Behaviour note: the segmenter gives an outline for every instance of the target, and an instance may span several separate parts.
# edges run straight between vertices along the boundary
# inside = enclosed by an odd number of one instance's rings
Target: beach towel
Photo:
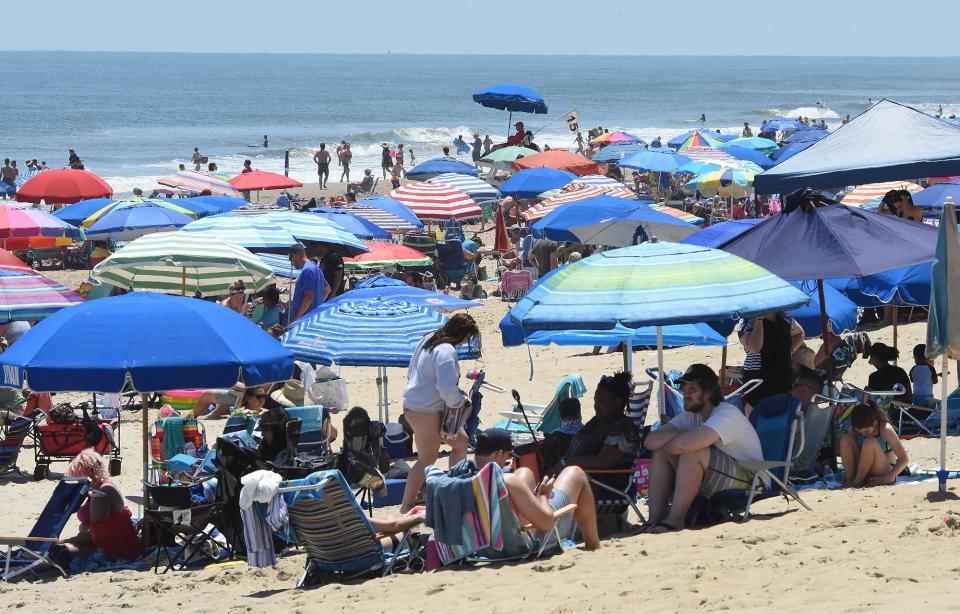
[[[461,523],[464,515],[474,510],[476,506],[475,494],[470,480],[477,472],[476,466],[470,460],[463,460],[456,464],[447,473],[434,464],[427,468],[426,509],[425,523],[428,527],[433,528],[438,540],[448,544],[461,545]]]
[[[508,496],[501,469],[495,463],[488,463],[469,481],[475,502],[475,509],[462,517],[460,529],[460,545],[442,542],[438,535],[434,535],[441,562],[447,564],[487,548],[500,552],[504,547],[501,508],[504,503],[509,507]]]
[[[178,416],[171,416],[162,420],[163,439],[161,445],[161,459],[167,460],[184,451],[184,419]]]
[[[273,471],[259,470],[241,477],[242,488],[239,497],[240,510],[244,528],[244,537],[247,549],[248,567],[273,567],[276,562],[272,533],[273,529],[279,529],[287,523],[287,508],[283,497],[277,496],[282,477]]]

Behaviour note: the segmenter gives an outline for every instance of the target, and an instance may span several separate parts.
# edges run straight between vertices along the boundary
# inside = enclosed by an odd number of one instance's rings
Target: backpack
[[[343,422],[343,447],[337,458],[336,466],[351,485],[374,490],[382,489],[385,484],[380,467],[382,444],[385,428],[381,422],[372,421],[366,410],[361,407],[354,407],[346,415]]]

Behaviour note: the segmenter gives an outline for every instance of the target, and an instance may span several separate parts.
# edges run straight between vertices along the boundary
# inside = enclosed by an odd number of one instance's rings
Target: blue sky
[[[39,50],[321,53],[452,53],[677,55],[829,55],[930,56],[957,55],[954,18],[937,19],[955,13],[955,6],[941,1],[910,5],[889,0],[807,0],[802,3],[699,0],[591,3],[580,0],[486,0],[470,3],[451,0],[360,1],[324,0],[228,0],[222,3],[197,0],[46,0],[36,4],[27,3],[13,13],[15,24],[7,23],[0,38],[0,50]]]

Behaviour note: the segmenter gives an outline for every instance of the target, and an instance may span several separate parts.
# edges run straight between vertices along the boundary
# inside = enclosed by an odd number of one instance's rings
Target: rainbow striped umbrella
[[[0,239],[5,239],[19,237],[57,237],[82,238],[82,231],[76,227],[38,209],[24,208],[3,204],[0,207]]]
[[[407,206],[422,221],[447,221],[451,219],[476,219],[482,217],[482,211],[475,201],[462,191],[448,185],[426,182],[411,182],[393,190],[387,196]]]
[[[679,147],[678,151],[683,153],[683,155],[689,155],[685,152],[690,149],[703,147],[710,148],[718,148],[725,142],[707,132],[697,130],[692,133]]]
[[[147,199],[135,197],[128,199],[121,199],[110,201],[92,213],[83,220],[81,224],[82,228],[89,228],[102,217],[116,210],[120,210],[145,205],[161,207],[189,217],[195,219],[198,217],[198,213],[194,209],[181,206],[178,204],[169,200],[153,198]],[[61,219],[60,216],[55,216]]]
[[[861,185],[856,188],[843,197],[841,201],[844,205],[862,206],[882,198],[888,191],[893,190],[904,189],[912,193],[918,193],[924,189],[917,184],[905,181],[892,181],[890,182],[885,182]]]
[[[606,133],[592,140],[593,143],[606,143],[610,144],[617,143],[644,143],[643,139],[639,137],[620,131],[616,131],[618,132]]]
[[[181,188],[199,194],[206,192],[213,195],[229,196],[239,198],[240,194],[226,179],[214,174],[191,171],[181,171],[174,174],[162,177],[157,180],[159,184],[174,188]]]
[[[83,298],[62,285],[38,273],[18,270],[0,269],[0,321],[23,320],[38,320],[49,316],[63,308],[83,302]]]
[[[610,188],[593,185],[588,185],[578,181],[574,181],[568,184],[551,196],[534,205],[522,213],[523,217],[531,223],[541,219],[558,207],[572,202],[576,202],[599,196],[607,195],[627,199],[633,199],[636,195],[621,185],[619,188]]]
[[[754,174],[732,169],[724,169],[706,173],[695,177],[682,187],[691,192],[698,190],[705,195],[712,196],[718,194],[725,197],[734,197],[739,198],[749,194],[754,181]]]
[[[463,192],[472,198],[476,202],[481,202],[494,200],[498,200],[500,197],[499,191],[492,185],[475,177],[457,173],[443,173],[427,180],[428,182],[447,185],[455,188]]]

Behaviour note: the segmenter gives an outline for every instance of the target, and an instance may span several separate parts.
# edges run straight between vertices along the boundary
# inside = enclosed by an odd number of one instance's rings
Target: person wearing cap
[[[683,529],[690,506],[698,495],[707,498],[721,491],[749,488],[753,475],[737,465],[737,461],[763,460],[762,448],[756,431],[747,418],[739,409],[723,400],[718,375],[705,364],[692,364],[679,380],[683,387],[684,411],[664,426],[648,434],[643,444],[654,454],[650,470],[649,520],[641,526],[641,532],[659,533]]]
[[[288,249],[288,257],[293,266],[301,270],[296,281],[293,298],[290,307],[292,313],[291,322],[295,321],[318,306],[326,300],[330,293],[330,287],[327,283],[323,274],[315,262],[307,258],[305,247],[301,244],[296,244]]]
[[[243,280],[237,280],[229,288],[227,297],[221,301],[220,304],[238,313],[244,313],[244,308],[246,289]]]
[[[507,146],[519,146],[526,136],[526,131],[523,122],[516,122],[514,125],[516,131],[513,136],[508,137],[507,142]]]
[[[579,528],[587,550],[600,548],[594,497],[586,473],[578,466],[567,466],[554,477],[547,476],[537,484],[533,471],[523,466],[503,474],[511,505],[523,522],[528,522],[541,532],[551,531],[556,523],[561,540],[574,537],[574,521]],[[492,462],[503,468],[507,467],[514,455],[511,435],[507,430],[491,428],[477,434],[474,458],[477,467],[483,467]],[[575,503],[577,507],[573,514],[555,520],[554,512],[570,504]]]
[[[361,192],[369,192],[373,190],[374,178],[371,169],[364,169],[364,175],[361,182],[347,183],[347,191],[356,193]]]
[[[287,425],[290,420],[289,413],[281,407],[264,410],[260,415],[256,430],[262,433],[258,449],[262,462],[271,462],[279,465],[283,465],[290,461],[288,451],[290,447],[295,447],[297,442],[287,442]]]

